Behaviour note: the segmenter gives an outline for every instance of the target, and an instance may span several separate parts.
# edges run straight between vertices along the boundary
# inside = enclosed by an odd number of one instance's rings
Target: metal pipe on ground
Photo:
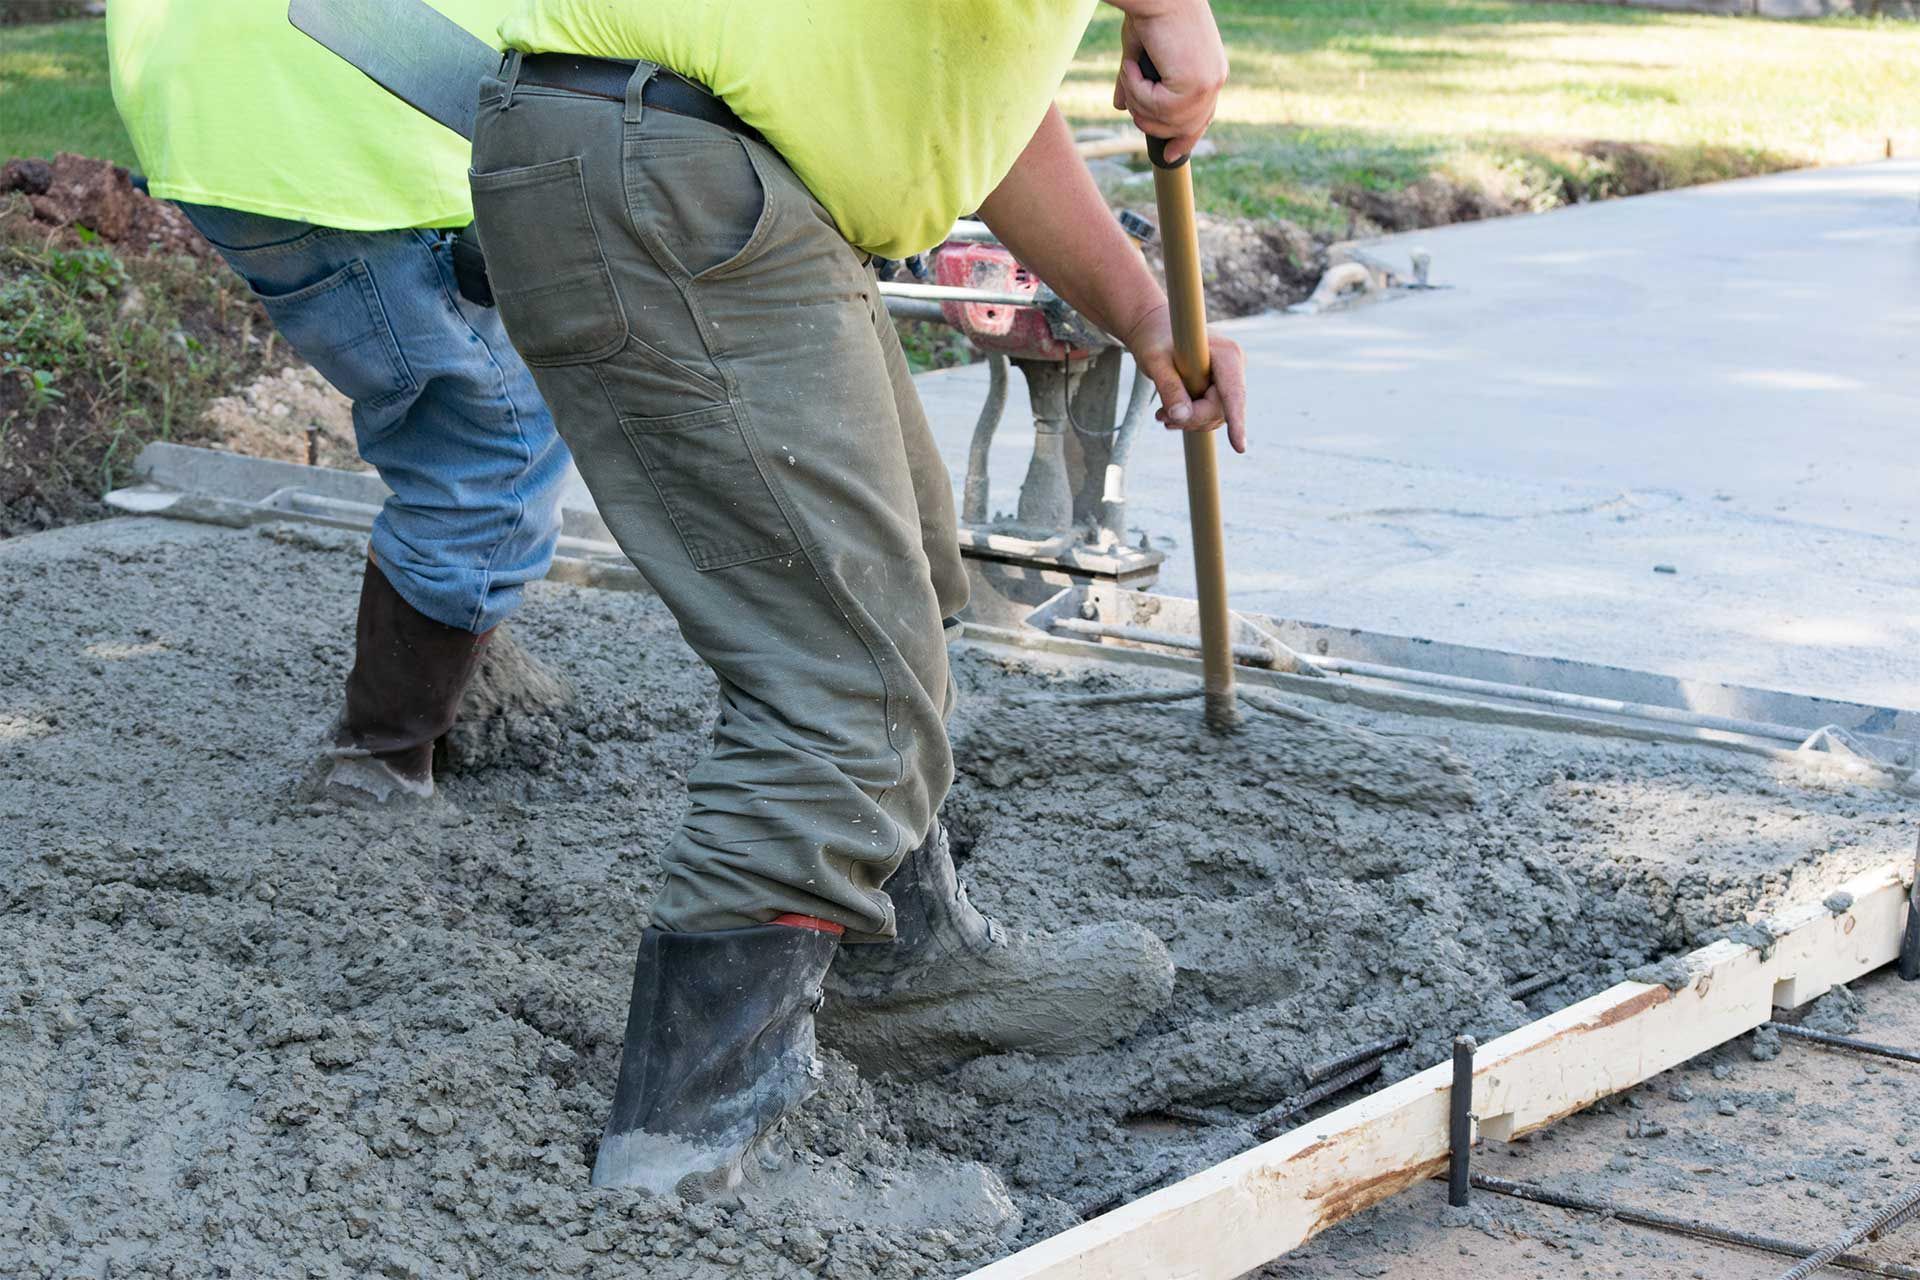
[[[1568,709],[1637,718],[1801,745],[1810,732],[1797,727],[1647,704],[1509,684],[1325,656],[1316,655],[1309,660],[1323,672],[1345,674]],[[1198,652],[1203,644],[1193,637],[1177,633],[1124,626],[1084,619],[1059,618],[1052,621],[1054,629]],[[1279,664],[1279,658],[1268,645],[1236,644],[1230,648],[1235,663],[1269,669]],[[1914,975],[1920,978],[1920,945],[1915,944]],[[1920,913],[1915,914],[1915,930],[1920,933]]]
[[[1110,638],[1204,653],[1204,641],[1175,632],[1128,626],[1077,618],[1054,618],[1050,624],[1054,629],[1102,638]],[[1255,645],[1231,645],[1231,654],[1235,661],[1255,666],[1270,667],[1275,664],[1275,656],[1267,647]]]
[[[1548,690],[1318,655],[1312,660],[1324,670],[1408,684],[1592,712],[1658,721],[1799,744],[1808,738],[1810,731],[1795,727],[1635,702]]]
[[[1651,1210],[1637,1209],[1488,1175],[1475,1174],[1472,1179],[1475,1189],[1571,1211],[1598,1214],[1626,1223],[1785,1256],[1803,1258],[1815,1251],[1813,1245],[1721,1227],[1696,1219],[1690,1219]],[[1890,1277],[1894,1280],[1920,1280],[1920,1268],[1880,1261],[1842,1252],[1826,1264],[1860,1273]]]

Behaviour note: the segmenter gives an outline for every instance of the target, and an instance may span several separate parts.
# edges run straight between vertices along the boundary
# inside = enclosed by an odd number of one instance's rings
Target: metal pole
[[[1916,838],[1916,862],[1913,881],[1910,886],[1907,916],[1898,966],[1899,975],[1903,980],[1914,981],[1920,978],[1920,838]]]
[[[1206,723],[1218,731],[1238,725],[1226,587],[1223,523],[1214,432],[1182,432],[1200,616]],[[1149,138],[1177,371],[1190,394],[1201,395],[1212,381],[1191,171],[1186,159],[1169,166],[1163,139]],[[1143,51],[1139,67],[1150,81],[1160,77]]]
[[[1466,1207],[1470,1199],[1470,1166],[1473,1121],[1472,1114],[1473,1067],[1476,1043],[1471,1036],[1457,1036],[1454,1041],[1453,1078],[1450,1100],[1450,1135],[1449,1206]]]

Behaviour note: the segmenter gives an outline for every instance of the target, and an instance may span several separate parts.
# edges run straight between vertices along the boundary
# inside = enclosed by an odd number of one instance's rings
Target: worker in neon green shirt
[[[352,400],[358,450],[394,491],[375,520],[360,599],[355,659],[337,729],[317,781],[328,795],[360,804],[408,803],[433,794],[433,742],[453,724],[463,693],[526,582],[545,576],[555,545],[568,459],[545,404],[491,309],[462,298],[455,286],[446,233],[471,220],[466,141],[399,103],[290,26],[282,0],[117,0],[106,16],[113,91],[153,195],[173,199],[258,295],[286,342]],[[449,16],[490,37],[507,0],[436,0]]]
[[[930,247],[959,215],[977,210],[1005,243],[1068,301],[1126,344],[1163,394],[1162,421],[1244,441],[1242,358],[1230,341],[1213,340],[1214,387],[1190,399],[1174,371],[1166,298],[1098,192],[1053,101],[1095,0],[521,0],[499,30],[512,55],[480,92],[471,184],[498,305],[615,537],[664,600],[720,684],[713,753],[688,774],[688,808],[663,850],[665,874],[639,947],[620,1075],[592,1181],[693,1198],[746,1193],[766,1139],[811,1090],[815,1030],[869,1071],[935,1072],[987,1052],[1084,1052],[1131,1034],[1170,999],[1173,966],[1157,937],[1130,924],[1045,920],[1048,931],[1012,931],[968,903],[936,815],[952,779],[947,625],[966,603],[951,490],[868,260]],[[1226,63],[1206,0],[1109,0],[1128,14],[1116,100],[1182,156],[1208,124]],[[1144,49],[1166,79],[1149,84],[1132,61]]]

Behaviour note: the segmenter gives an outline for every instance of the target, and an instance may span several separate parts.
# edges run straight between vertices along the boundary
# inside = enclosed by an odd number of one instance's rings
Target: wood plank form
[[[1320,1231],[1442,1170],[1447,1162],[1451,1065],[1436,1066],[1182,1181],[972,1273],[966,1280],[1230,1280],[1299,1246]],[[1482,1136],[1503,1139],[1533,1131],[1751,1030],[1769,1019],[1775,1006],[1797,1006],[1896,959],[1905,917],[1908,868],[1888,865],[1841,886],[1854,897],[1850,909],[1836,913],[1818,904],[1790,910],[1767,922],[1776,942],[1764,950],[1723,939],[1686,957],[1692,981],[1680,990],[1628,981],[1483,1045],[1476,1060],[1473,1107]]]

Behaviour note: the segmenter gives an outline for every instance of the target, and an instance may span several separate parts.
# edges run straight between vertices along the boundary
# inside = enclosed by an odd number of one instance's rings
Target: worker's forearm
[[[1056,106],[1049,113],[1008,175],[981,206],[980,214],[1002,242],[1064,299],[1107,332],[1125,340],[1144,315],[1165,302],[1162,290],[1132,239],[1121,228],[1075,148],[1071,132]]]

